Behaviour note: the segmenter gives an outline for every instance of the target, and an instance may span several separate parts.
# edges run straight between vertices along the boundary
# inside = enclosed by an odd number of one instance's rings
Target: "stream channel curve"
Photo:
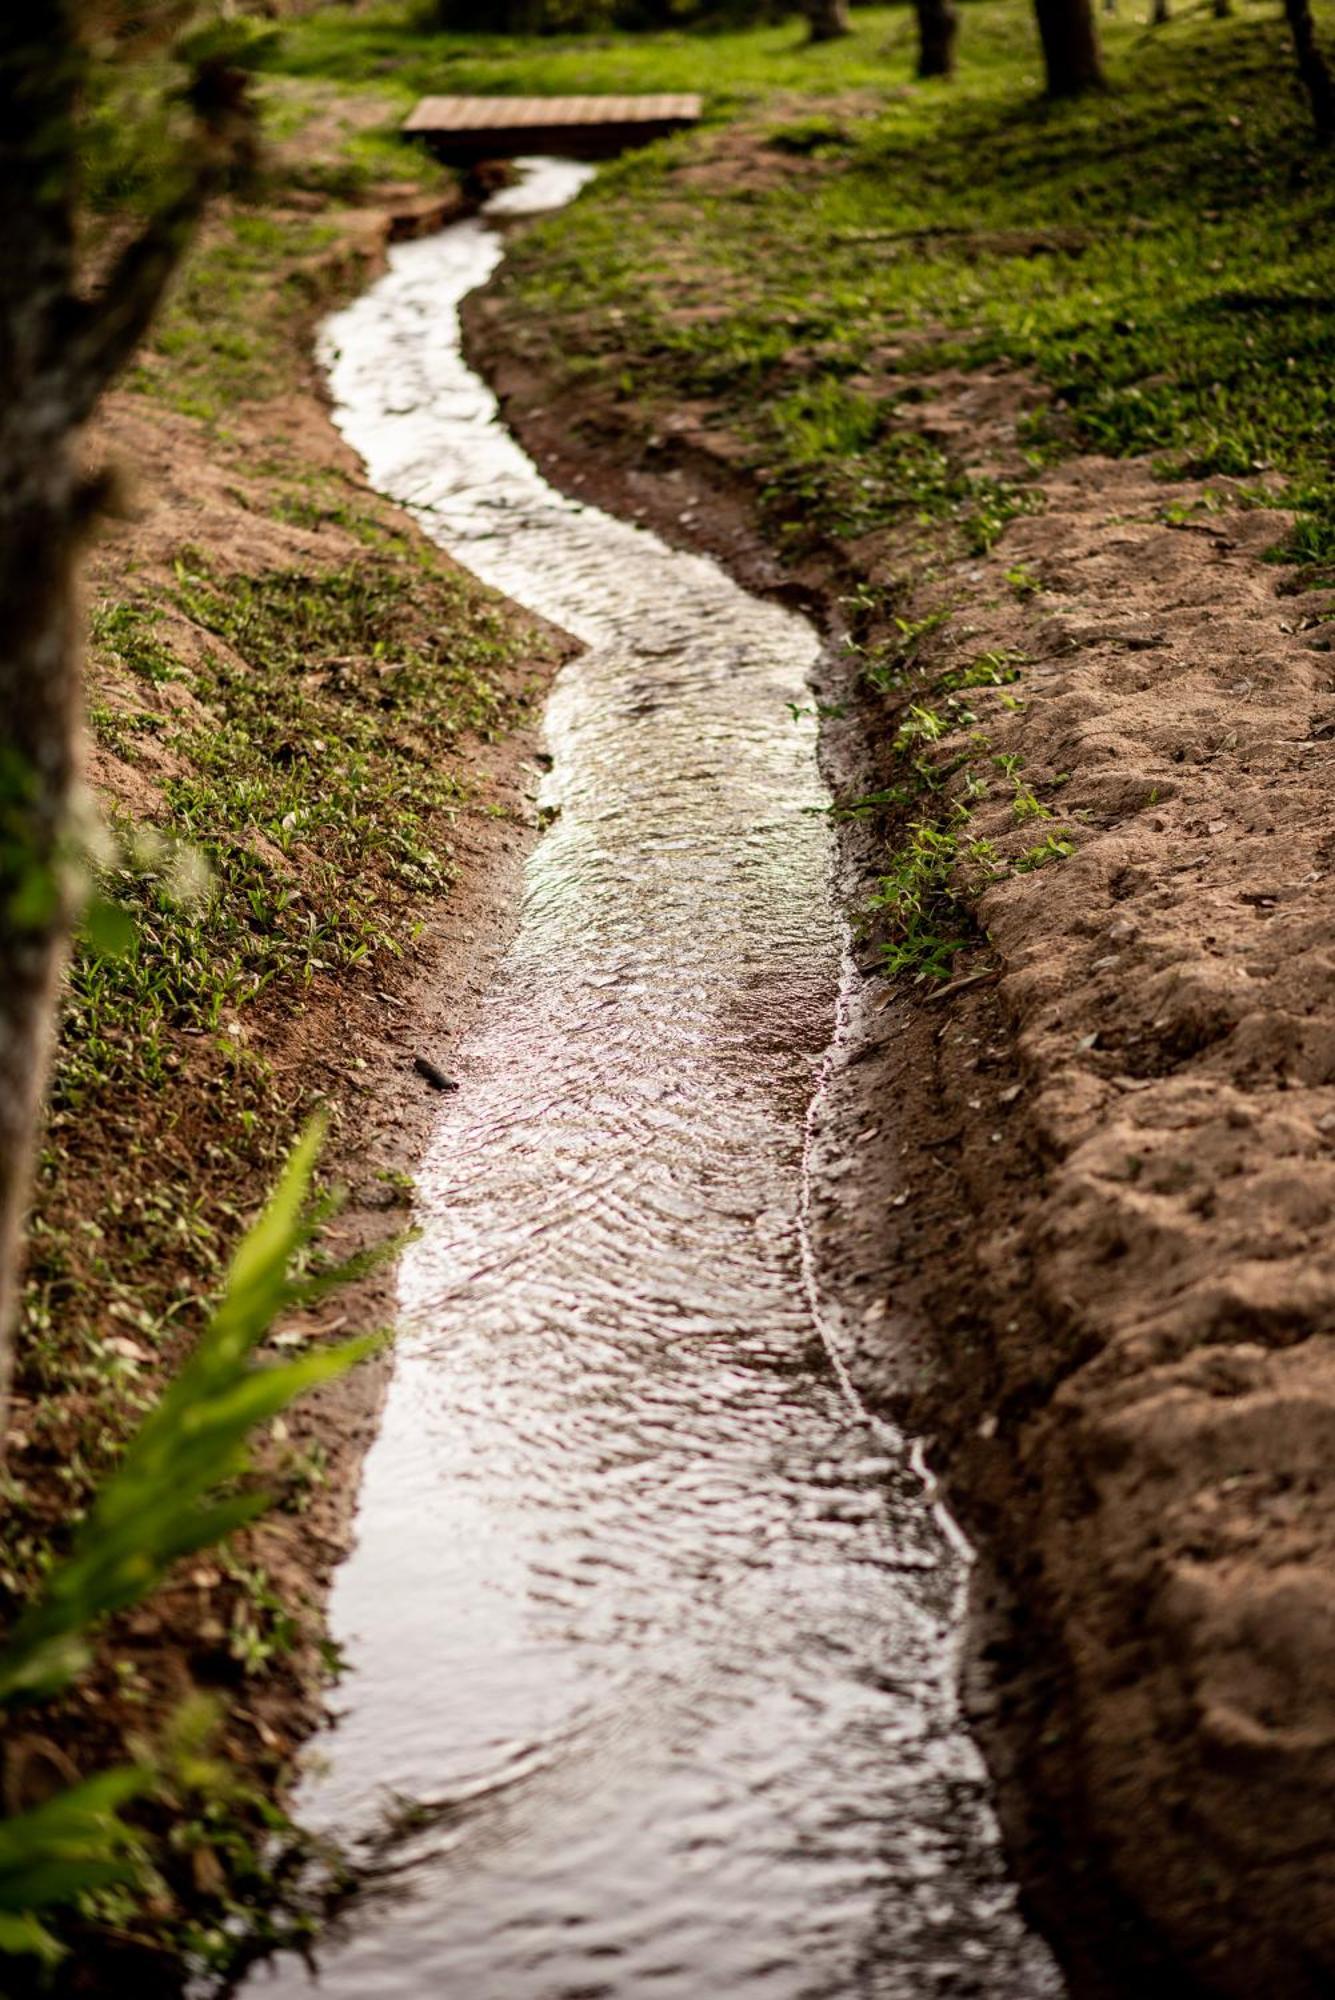
[[[958,1715],[954,1681],[965,1559],[900,1440],[858,1409],[821,1334],[802,1225],[806,1120],[835,1024],[843,943],[807,678],[820,644],[806,620],[745,593],[713,563],[553,491],[498,420],[493,395],[461,358],[457,306],[500,261],[503,235],[482,215],[392,250],[389,273],[327,326],[323,344],[340,426],[375,481],[477,575],[587,642],[560,674],[547,710],[552,821],[529,863],[521,928],[451,1066],[458,1079],[418,1179],[419,1240],[403,1259],[396,1372],[365,1474],[355,1551],[339,1573],[330,1616],[349,1666],[296,1806],[299,1819],[373,1856],[368,1888],[318,1945],[315,1971],[290,1954],[255,1969],[245,1990],[266,2000],[318,1991],[334,2000],[846,2000],[931,2000],[939,1994],[1054,2000],[1063,1988],[1044,1946],[1023,1928],[1001,1858],[981,1761]],[[489,210],[511,215],[561,205],[592,170],[534,161]]]

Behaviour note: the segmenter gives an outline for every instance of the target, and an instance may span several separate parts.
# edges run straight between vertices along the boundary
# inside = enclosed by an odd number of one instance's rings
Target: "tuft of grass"
[[[1075,852],[1074,842],[1063,834],[1049,833],[1044,840],[1025,851],[1012,864],[1015,873],[1027,873],[1068,858]]]
[[[959,836],[956,824],[938,825],[924,820],[913,822],[870,895],[868,906],[890,929],[880,948],[881,966],[886,975],[939,982],[949,978],[956,956],[977,940],[976,930],[960,898],[956,878]]]

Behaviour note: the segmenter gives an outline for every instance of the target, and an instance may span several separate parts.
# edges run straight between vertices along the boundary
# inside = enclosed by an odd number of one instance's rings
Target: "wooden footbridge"
[[[424,141],[437,156],[451,163],[467,164],[485,160],[544,155],[590,159],[605,158],[694,124],[701,116],[702,99],[696,95],[614,96],[594,95],[563,97],[428,96],[420,101],[404,123],[403,131]]]

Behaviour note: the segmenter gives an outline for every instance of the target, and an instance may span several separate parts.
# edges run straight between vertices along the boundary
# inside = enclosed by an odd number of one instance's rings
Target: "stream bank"
[[[557,485],[721,558],[748,586],[816,609],[831,639],[818,689],[851,907],[883,904],[866,928],[846,1067],[835,1076],[819,1142],[826,1182],[815,1212],[822,1264],[859,1389],[928,1441],[953,1506],[979,1549],[968,1688],[1020,1877],[1079,1994],[1319,1995],[1335,1959],[1324,1828],[1330,1636],[1326,1605],[1335,1529],[1326,1461],[1335,1385],[1327,1339],[1335,1084],[1325,947],[1329,915],[1330,595],[1264,560],[1287,522],[1226,481],[1163,480],[1143,461],[1069,457],[1032,479],[1026,510],[983,552],[921,531],[782,542],[762,461],[707,394],[666,411],[625,394],[601,325],[599,370],[564,365],[511,273],[466,312],[471,354],[497,388],[507,420]],[[915,376],[914,406],[896,419],[989,475],[1029,478],[1016,428],[1045,404],[1039,384],[998,366]],[[883,978],[884,946],[921,953],[905,977]],[[735,186],[744,142],[725,134],[717,163]],[[698,190],[711,169],[688,157],[676,167]],[[936,978],[925,972],[934,938],[950,946]]]
[[[265,105],[280,129],[255,200],[222,204],[189,257],[167,314],[88,438],[89,461],[116,468],[122,504],[88,555],[88,783],[120,847],[106,886],[135,919],[137,949],[125,960],[77,950],[69,978],[30,1234],[7,1462],[0,1615],[11,1615],[151,1397],[179,1366],[243,1225],[267,1197],[292,1138],[317,1106],[331,1121],[323,1175],[349,1195],[323,1241],[339,1259],[401,1232],[440,1096],[414,1067],[418,1056],[445,1071],[514,926],[523,859],[536,837],[540,704],[571,641],[474,582],[376,491],[333,426],[312,343],[319,319],[382,268],[389,245],[470,210],[453,181],[383,136],[393,98],[274,85]],[[384,1352],[293,1410],[255,1443],[274,1509],[228,1548],[186,1563],[151,1600],[112,1622],[91,1669],[64,1698],[16,1716],[3,1735],[3,1796],[15,1812],[75,1777],[134,1759],[192,1694],[215,1703],[222,1786],[167,1780],[142,1818],[156,1875],[137,1904],[71,1918],[61,1991],[179,1993],[186,1966],[224,1966],[246,1931],[286,1923],[282,1812],[296,1747],[323,1715],[333,1674],[323,1601],[350,1536],[361,1459],[375,1431],[391,1362]],[[315,1311],[274,1326],[274,1357],[394,1321],[394,1271],[382,1267]],[[17,1993],[27,1969],[7,1960],[6,1990]]]

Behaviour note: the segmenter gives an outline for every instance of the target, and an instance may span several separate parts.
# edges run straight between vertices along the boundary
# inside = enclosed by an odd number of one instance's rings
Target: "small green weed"
[[[1044,841],[1028,849],[1011,864],[1016,874],[1024,874],[1046,866],[1053,862],[1068,859],[1075,851],[1075,843],[1064,835],[1050,833]]]
[[[869,909],[889,924],[890,935],[880,946],[882,968],[887,975],[939,981],[949,977],[956,955],[974,941],[968,916],[960,901],[955,877],[959,843],[956,826],[940,827],[921,820],[908,827],[906,838],[877,882],[869,901]]]

